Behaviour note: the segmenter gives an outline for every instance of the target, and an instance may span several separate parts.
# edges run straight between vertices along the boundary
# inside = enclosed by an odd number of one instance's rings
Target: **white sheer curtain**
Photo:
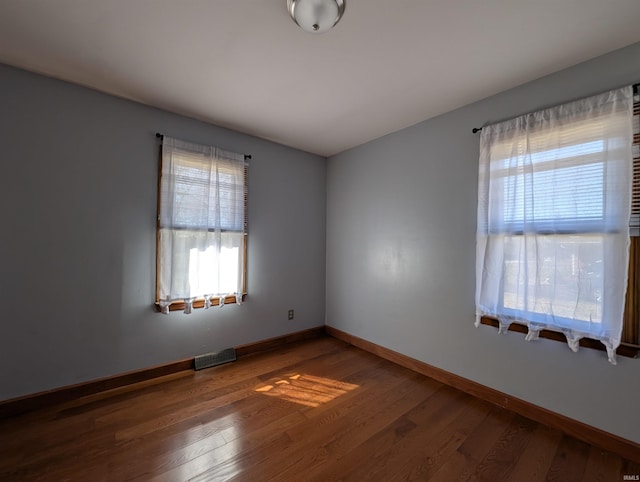
[[[191,312],[193,300],[204,297],[206,307],[210,306],[211,298],[219,298],[222,305],[226,296],[235,294],[237,302],[241,302],[244,283],[245,187],[244,177],[245,165],[244,156],[213,147],[190,143],[164,136],[162,147],[162,170],[160,188],[158,258],[158,301],[162,311],[166,313],[172,301],[185,301],[185,313]]]
[[[566,336],[570,347],[576,352],[581,337],[599,339],[606,346],[609,359],[615,365],[615,350],[620,342],[627,279],[632,165],[632,87],[627,87],[482,128],[480,152],[476,268],[476,326],[483,315],[498,318],[502,333],[513,320],[529,326],[528,340],[536,339],[541,328],[562,331]]]

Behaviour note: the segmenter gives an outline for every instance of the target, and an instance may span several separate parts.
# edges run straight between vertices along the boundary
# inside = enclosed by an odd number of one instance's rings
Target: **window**
[[[234,302],[240,303],[245,292],[247,207],[247,166],[243,156],[216,148],[186,142],[163,136],[162,155],[160,172],[157,247],[157,273],[156,302],[162,312],[167,313],[171,310],[183,309],[189,314],[192,308]]]
[[[628,87],[579,101],[548,109],[484,128],[481,137],[478,215],[476,309],[479,323],[481,316],[495,317],[503,329],[514,321],[528,325],[528,340],[535,339],[541,330],[550,329],[564,333],[571,348],[577,350],[579,340],[584,337],[595,338],[606,346],[610,361],[615,362],[615,350],[620,343],[627,279],[632,162],[632,88]]]

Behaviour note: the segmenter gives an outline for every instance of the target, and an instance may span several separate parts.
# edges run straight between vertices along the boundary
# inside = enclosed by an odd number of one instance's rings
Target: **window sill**
[[[640,348],[623,343],[616,349],[616,354],[620,356],[632,358],[637,358]],[[538,337],[562,342],[566,344],[566,338],[564,334],[550,330],[541,330]],[[579,343],[579,346],[587,348],[595,349],[606,352],[606,348],[599,341],[588,338],[582,338]],[[527,326],[516,322],[512,322],[509,327],[509,331],[527,334],[529,330]],[[497,319],[485,316],[482,316],[480,322],[481,324],[491,326],[498,328],[499,324]]]
[[[183,311],[185,308],[185,301],[177,301],[169,304],[169,311]],[[197,309],[204,308],[205,304],[204,298],[197,298],[193,303],[192,308]],[[224,305],[236,303],[236,295],[230,295],[225,298]],[[213,298],[211,302],[211,307],[214,308],[219,306],[219,298]],[[155,305],[158,312],[162,311],[158,302],[156,302]],[[242,295],[242,302],[246,299],[247,294],[246,293]]]

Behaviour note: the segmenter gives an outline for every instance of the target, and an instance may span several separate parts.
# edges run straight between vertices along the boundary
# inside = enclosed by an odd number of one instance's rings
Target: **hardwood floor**
[[[332,338],[328,337],[294,344],[279,350],[246,357],[235,363],[197,372],[186,371],[0,421],[0,480],[103,481],[150,480],[323,481],[339,480],[372,481],[419,480],[608,481],[623,480],[623,475],[640,476],[640,465],[572,438]]]

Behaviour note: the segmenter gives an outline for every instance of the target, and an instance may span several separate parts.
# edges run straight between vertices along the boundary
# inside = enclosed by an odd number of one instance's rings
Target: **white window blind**
[[[227,295],[234,295],[239,303],[242,298],[244,283],[244,247],[247,223],[246,214],[246,167],[244,156],[214,147],[191,143],[163,136],[158,223],[158,267],[157,302],[165,314],[173,302],[184,301],[186,314],[191,312],[193,301],[203,297],[207,308],[213,298],[219,298],[221,305]]]
[[[640,84],[634,85],[634,104],[633,127],[634,138],[633,143],[633,188],[631,212],[631,219],[630,224],[632,235],[636,236],[640,236],[640,95],[638,91]]]
[[[514,320],[529,325],[528,340],[535,339],[542,328],[564,332],[572,349],[576,350],[581,337],[599,338],[607,348],[610,360],[615,363],[615,349],[620,343],[628,262],[629,220],[631,215],[632,131],[632,88],[628,87],[527,115],[483,128],[481,136],[478,209],[476,306],[478,321],[482,315],[498,318],[502,331]]]

